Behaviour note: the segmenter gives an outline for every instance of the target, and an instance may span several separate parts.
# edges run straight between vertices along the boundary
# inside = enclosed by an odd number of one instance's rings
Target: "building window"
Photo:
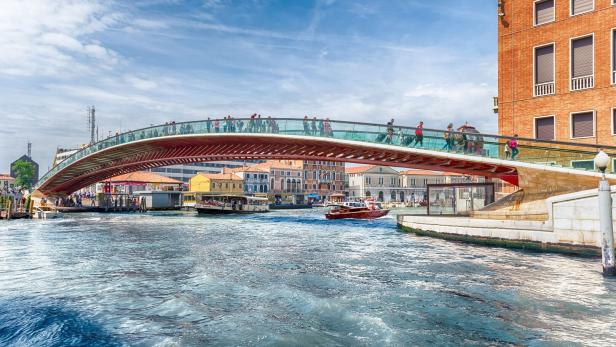
[[[543,117],[535,118],[535,138],[539,140],[555,140],[555,116],[550,116],[548,117]]]
[[[612,51],[612,61],[611,65],[612,73],[612,84],[616,84],[616,29],[613,29],[612,32],[611,42],[612,46],[611,53]],[[616,2],[616,0],[615,0],[615,4]]]
[[[593,170],[595,169],[593,160],[573,160],[575,161],[571,161],[571,166],[572,168],[589,170]]]
[[[555,93],[554,72],[555,67],[554,64],[554,44],[544,46],[535,48],[534,55],[535,55],[534,62],[534,70],[535,74],[534,78],[535,82],[534,89],[534,96],[540,96],[551,95]]]
[[[570,15],[573,16],[592,11],[594,10],[594,0],[571,0],[570,3]]]
[[[541,0],[539,1],[535,1],[534,6],[535,4],[535,25],[539,25],[551,22],[555,20],[554,0]]]
[[[582,138],[593,137],[595,136],[594,123],[594,114],[593,110],[588,112],[584,112],[571,114],[571,138]]]
[[[612,135],[616,135],[616,108],[613,108],[612,111]]]
[[[594,86],[594,38],[592,35],[581,38],[573,39],[571,41],[571,91],[593,88]]]

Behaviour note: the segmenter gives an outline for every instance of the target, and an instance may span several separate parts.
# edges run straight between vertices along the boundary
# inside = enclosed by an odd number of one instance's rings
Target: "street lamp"
[[[601,149],[594,159],[594,164],[602,173],[602,177],[599,184],[598,194],[601,237],[603,274],[611,276],[616,275],[616,267],[614,253],[614,242],[613,229],[611,188],[605,176],[605,170],[608,168],[610,157]]]

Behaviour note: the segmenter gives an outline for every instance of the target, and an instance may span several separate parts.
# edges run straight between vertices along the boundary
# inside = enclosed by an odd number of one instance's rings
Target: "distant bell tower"
[[[30,158],[31,158],[32,143],[30,142],[28,142],[27,145],[27,157]]]

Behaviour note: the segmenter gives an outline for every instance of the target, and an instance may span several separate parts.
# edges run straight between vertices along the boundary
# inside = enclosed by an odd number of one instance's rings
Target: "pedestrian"
[[[421,146],[423,146],[423,121],[420,121],[415,130],[415,140],[414,145],[418,144]]]
[[[316,117],[313,117],[311,124],[311,127],[312,135],[316,135],[317,133],[317,121]]]
[[[303,120],[303,124],[304,134],[306,135],[310,135],[310,127],[309,123],[308,116],[305,116]]]
[[[216,119],[214,122],[214,129],[215,133],[219,133],[220,129],[220,123],[219,119]]]
[[[212,123],[210,117],[208,117],[206,121],[206,128],[208,133],[212,132],[211,131],[211,127]],[[188,134],[187,128],[186,131]]]
[[[325,136],[327,137],[331,137],[333,136],[333,132],[329,118],[326,118],[324,124],[324,128]]]
[[[511,155],[511,150],[509,146],[509,141],[506,141],[504,149],[505,159],[509,159]]]
[[[324,136],[324,124],[322,119],[320,119],[319,122],[318,126],[319,130],[319,132],[320,136]]]
[[[516,157],[519,153],[517,138],[518,138],[518,134],[514,134],[514,138],[510,139],[508,144],[511,150],[511,159],[515,161]]]
[[[442,149],[447,149],[445,150],[451,151],[453,146],[452,147],[453,137],[453,124],[449,123],[447,127],[447,129],[443,134],[445,142],[445,144]]]

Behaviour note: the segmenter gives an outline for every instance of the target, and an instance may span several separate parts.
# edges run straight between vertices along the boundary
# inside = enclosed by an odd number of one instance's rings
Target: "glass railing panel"
[[[262,133],[324,137],[413,148],[419,148],[436,151],[510,160],[505,151],[505,144],[509,139],[495,135],[455,132],[449,133],[449,143],[445,138],[445,130],[423,129],[423,142],[418,138],[413,127],[396,126],[390,127],[386,125],[309,119],[306,123],[303,119],[263,118],[257,119],[209,120],[160,125],[112,136],[88,147],[83,149],[60,163],[45,174],[39,182],[44,181],[77,160],[110,147],[135,141],[176,135],[217,133]],[[515,160],[544,165],[551,165],[582,170],[595,170],[591,162],[598,149],[596,146],[568,143],[559,143],[526,139],[519,139],[519,153]],[[609,147],[606,151],[610,157],[616,158],[616,148]]]

